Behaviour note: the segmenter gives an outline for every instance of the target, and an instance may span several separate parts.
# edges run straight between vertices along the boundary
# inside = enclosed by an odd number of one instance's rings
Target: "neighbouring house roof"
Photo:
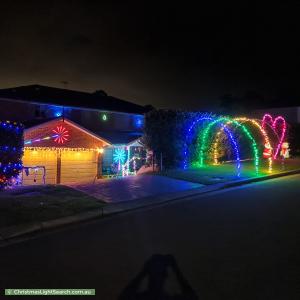
[[[25,129],[29,129],[30,128],[47,122],[58,119],[60,119],[63,117],[52,117],[54,118],[42,119],[35,119],[23,121],[22,124],[24,125]]]
[[[143,114],[147,111],[147,107],[106,95],[106,93],[102,91],[97,91],[93,93],[77,91],[59,88],[37,85],[29,85],[27,86],[23,86],[4,89],[0,89],[0,98],[10,99],[19,101],[43,104],[58,105],[58,106],[75,107],[89,109],[94,109],[98,110],[128,113],[139,114]]]

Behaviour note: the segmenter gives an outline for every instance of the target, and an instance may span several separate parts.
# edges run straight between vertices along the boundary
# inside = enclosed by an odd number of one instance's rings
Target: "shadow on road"
[[[198,298],[195,292],[184,277],[177,264],[175,258],[171,255],[166,255],[154,254],[145,263],[142,269],[132,281],[128,284],[119,297],[119,300],[160,300],[164,299],[169,300],[197,300]],[[180,293],[176,295],[171,295],[165,291],[165,285],[170,271],[174,272],[177,283],[180,289]],[[148,284],[145,290],[140,292],[144,279],[148,279]]]

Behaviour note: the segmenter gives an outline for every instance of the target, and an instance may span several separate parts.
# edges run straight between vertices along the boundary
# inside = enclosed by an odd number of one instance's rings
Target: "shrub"
[[[13,182],[13,180],[17,178],[22,168],[22,160],[24,140],[23,139],[23,125],[18,123],[7,121],[0,121],[0,189]]]
[[[171,168],[182,167],[185,156],[184,153],[187,145],[189,149],[193,148],[190,144],[195,141],[190,141],[188,146],[187,141],[188,129],[195,119],[209,114],[198,112],[191,112],[172,110],[153,110],[147,113],[145,118],[144,141],[147,148],[152,150],[157,162],[162,154],[163,166],[166,168]]]

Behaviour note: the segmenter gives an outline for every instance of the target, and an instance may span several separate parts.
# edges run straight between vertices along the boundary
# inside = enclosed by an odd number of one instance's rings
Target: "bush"
[[[163,166],[166,168],[171,168],[182,167],[185,157],[184,153],[187,148],[191,148],[190,143],[194,142],[189,140],[189,145],[187,145],[187,140],[188,130],[195,119],[204,116],[208,116],[208,114],[199,112],[190,112],[171,110],[164,110],[153,110],[147,113],[145,118],[144,141],[147,148],[152,150],[157,162],[162,154]]]
[[[0,121],[0,189],[11,183],[16,178],[17,178],[22,168],[22,160],[24,140],[23,139],[23,125],[18,123],[13,123],[9,121]]]

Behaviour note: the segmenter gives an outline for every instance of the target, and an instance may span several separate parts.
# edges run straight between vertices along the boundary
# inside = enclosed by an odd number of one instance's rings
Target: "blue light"
[[[191,132],[198,123],[204,121],[209,121],[213,120],[213,117],[209,116],[211,115],[203,114],[194,121],[192,123],[187,131],[188,131],[186,134],[186,138],[183,149],[183,158],[184,156],[183,163],[183,169],[186,169],[188,166],[188,148],[191,141],[192,137],[193,136]]]
[[[189,128],[186,132],[186,138],[183,149],[183,169],[187,169],[188,165],[189,147],[191,143],[192,138],[196,133],[196,125],[200,123],[198,122],[203,122],[207,121],[212,122],[216,118],[209,114],[203,114],[205,115],[200,115],[196,120],[190,123],[191,124]],[[237,172],[239,177],[240,175],[240,166],[241,168],[240,160],[240,156],[239,151],[236,140],[234,138],[231,132],[225,125],[221,123],[221,125],[224,129],[232,144],[235,152],[237,165]]]
[[[234,149],[236,157],[237,175],[239,178],[240,176],[240,168],[241,170],[240,156],[238,146],[236,141],[233,136],[231,132],[227,127],[226,125],[222,124],[221,125],[222,127],[225,131],[229,137]]]
[[[114,151],[114,152],[113,156],[114,162],[119,163],[123,163],[125,160],[126,156],[125,149],[123,148],[116,148]]]
[[[61,111],[57,111],[56,113],[55,111],[55,117],[61,117],[62,116],[62,112]]]
[[[64,114],[65,108],[61,106],[49,105],[47,105],[46,107],[45,105],[45,109],[47,116],[61,117]]]
[[[134,126],[137,128],[142,128],[144,124],[144,118],[141,116],[135,116],[134,121]]]

